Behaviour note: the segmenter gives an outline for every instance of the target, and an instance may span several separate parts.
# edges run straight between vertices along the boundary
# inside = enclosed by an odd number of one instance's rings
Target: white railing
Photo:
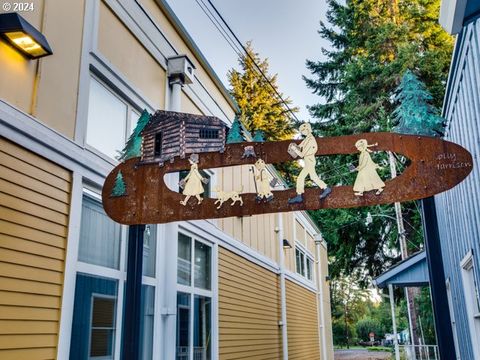
[[[193,352],[193,360],[206,360],[207,358],[207,352],[205,347],[194,347]],[[176,360],[189,360],[190,358],[190,351],[189,347],[177,347],[177,353]]]
[[[436,345],[399,345],[401,353],[401,359],[410,360],[438,360],[440,359],[439,355],[438,346]]]

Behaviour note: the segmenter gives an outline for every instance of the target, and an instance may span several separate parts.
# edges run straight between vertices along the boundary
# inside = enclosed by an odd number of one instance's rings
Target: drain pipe
[[[325,318],[323,296],[324,298],[323,287],[323,282],[325,278],[324,274],[322,274],[321,260],[321,253],[320,248],[323,244],[323,239],[320,233],[315,235],[316,254],[317,276],[317,287],[318,315],[319,337],[319,343],[321,347],[322,359],[327,360],[328,358],[326,342],[325,335]]]
[[[276,234],[277,234],[279,250],[279,265],[280,285],[281,307],[281,319],[279,322],[279,326],[281,326],[282,334],[282,346],[283,360],[288,360],[288,345],[287,322],[286,295],[285,272],[285,263],[283,245],[283,223],[282,214],[277,214],[277,226],[275,229]]]

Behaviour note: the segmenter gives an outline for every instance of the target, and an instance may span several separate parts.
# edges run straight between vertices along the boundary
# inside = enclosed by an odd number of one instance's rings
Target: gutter
[[[288,360],[288,344],[287,321],[286,296],[285,269],[285,266],[283,246],[283,227],[282,212],[277,215],[278,223],[275,232],[277,233],[279,250],[279,267],[280,283],[281,305],[281,319],[279,322],[279,326],[281,326],[282,334],[282,346],[283,360]]]
[[[321,255],[320,250],[320,246],[324,246],[323,241],[321,234],[316,234],[315,238],[316,258],[315,263],[317,266],[317,288],[318,316],[319,338],[319,344],[321,348],[322,359],[327,360],[328,358],[326,339],[325,328],[324,304],[323,300],[324,296],[323,289],[323,281],[324,277],[322,273],[320,257]]]

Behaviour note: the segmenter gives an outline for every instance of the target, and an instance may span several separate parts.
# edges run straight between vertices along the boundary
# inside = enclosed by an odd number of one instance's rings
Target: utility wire
[[[211,11],[207,4],[202,0],[195,0],[196,2],[207,17],[213,24],[218,31],[225,40],[236,54],[240,57],[242,57],[242,50],[235,44],[235,40],[231,38],[227,32],[225,31],[220,23]]]
[[[215,6],[211,0],[207,0],[208,3],[225,26],[236,41],[245,54],[246,55],[240,54],[237,50],[233,49],[241,59],[247,57],[251,60],[260,76],[267,82],[275,94],[291,115],[297,122],[300,122],[293,110],[290,107],[283,97],[276,88],[271,82],[264,72],[257,63],[254,58],[250,55],[245,47],[228,23]],[[214,20],[209,16],[207,16],[219,31],[218,27]],[[201,7],[198,0],[196,0],[197,4]],[[222,31],[221,33],[225,40],[226,39]],[[231,43],[227,40],[230,46],[233,48]],[[233,41],[231,37],[227,35],[230,40]],[[202,8],[202,9],[206,15],[205,10]],[[204,4],[203,0],[199,0]],[[238,48],[235,44],[235,48],[239,49]]]

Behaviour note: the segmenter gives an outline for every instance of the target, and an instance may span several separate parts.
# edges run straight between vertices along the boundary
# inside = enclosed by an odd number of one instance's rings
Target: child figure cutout
[[[273,199],[273,195],[271,191],[270,183],[265,163],[262,159],[258,159],[255,164],[256,171],[255,179],[257,186],[257,193],[256,200],[259,202],[265,199],[268,203]]]
[[[378,175],[376,170],[381,167],[371,159],[369,147],[377,146],[377,144],[372,145],[368,145],[367,140],[361,139],[355,143],[355,147],[359,150],[360,154],[359,159],[359,165],[354,169],[358,171],[358,174],[353,187],[354,193],[357,196],[362,196],[365,191],[377,190],[375,194],[378,195],[383,192],[385,184]]]
[[[199,195],[205,192],[204,191],[203,182],[207,181],[207,179],[202,177],[198,169],[198,164],[199,158],[198,154],[192,154],[189,159],[191,165],[191,169],[187,175],[183,180],[185,181],[185,186],[183,191],[183,195],[186,195],[185,199],[179,203],[185,206],[190,198],[190,197],[195,196],[198,201],[198,204],[202,204],[203,198]]]

